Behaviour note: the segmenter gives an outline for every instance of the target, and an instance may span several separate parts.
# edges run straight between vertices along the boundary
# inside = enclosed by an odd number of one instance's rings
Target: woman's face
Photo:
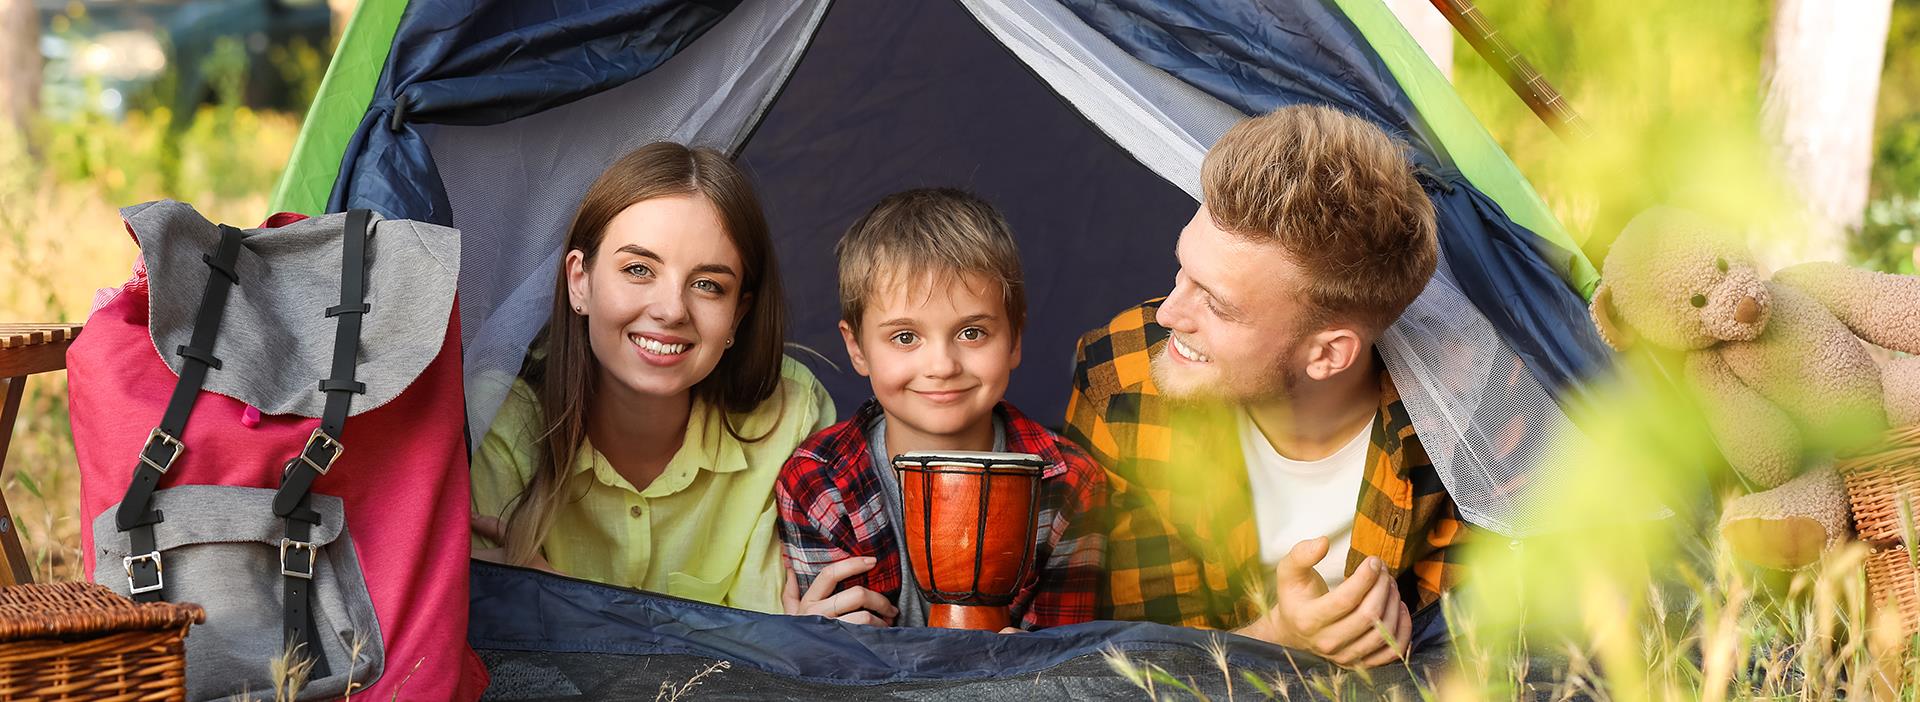
[[[599,364],[602,389],[620,387],[639,395],[664,398],[684,394],[716,368],[750,302],[741,292],[743,266],[740,255],[725,230],[719,212],[704,196],[682,195],[649,199],[626,208],[610,221],[591,265],[580,250],[568,251],[566,271],[571,306],[586,317],[590,347]]]

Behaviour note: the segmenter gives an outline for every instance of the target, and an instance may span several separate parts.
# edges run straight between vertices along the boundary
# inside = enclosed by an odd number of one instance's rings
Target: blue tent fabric
[[[769,615],[610,586],[531,570],[475,561],[472,568],[470,642],[475,648],[634,654],[687,654],[733,661],[797,679],[844,684],[874,684],[919,679],[962,679],[1031,673],[1109,646],[1122,651],[1174,647],[1201,649],[1218,640],[1228,647],[1229,659],[1246,666],[1288,659],[1285,650],[1248,638],[1149,623],[1093,622],[1018,635],[926,628],[885,628],[856,625],[823,618]],[[1307,669],[1326,664],[1303,654],[1294,654],[1295,662]]]
[[[1305,687],[1307,679],[1332,672],[1330,664],[1309,655],[1226,633],[1135,622],[1094,622],[1014,635],[944,629],[867,627],[821,618],[761,614],[569,578],[539,571],[474,561],[472,573],[469,642],[499,669],[502,661],[525,661],[541,654],[618,656],[631,661],[683,657],[704,661],[728,661],[734,667],[758,671],[754,683],[762,693],[807,689],[804,684],[876,689],[902,684],[937,685],[1034,679],[1079,661],[1095,660],[1096,673],[1107,678],[1106,694],[1126,692],[1132,683],[1104,671],[1103,651],[1116,651],[1135,659],[1179,662],[1196,679],[1220,676],[1209,649],[1220,646],[1231,669],[1270,677],[1281,674]],[[1416,655],[1408,668],[1377,670],[1376,691],[1423,682],[1426,672],[1446,661],[1445,646],[1427,645],[1444,634],[1444,623],[1428,618],[1429,625],[1415,636]]]
[[[329,212],[364,207],[388,216],[451,226],[450,207],[431,155],[414,124],[493,125],[596,94],[650,72],[700,36],[738,5],[738,0],[635,0],[619,3],[598,3],[585,0],[548,0],[532,3],[515,0],[416,0],[410,3],[397,28],[394,44],[368,110],[348,146],[328,206]]]
[[[1434,138],[1428,136],[1410,100],[1350,22],[1326,0],[1264,0],[1260,2],[1168,3],[1151,0],[1062,0],[1076,15],[1126,51],[1251,116],[1299,103],[1329,104],[1373,122],[1411,144],[1437,212],[1443,251],[1461,288],[1549,392],[1562,392],[1604,367],[1610,354],[1587,319],[1584,300],[1568,285],[1554,262],[1568,260],[1568,255],[1516,225],[1491,200],[1467,183]]]

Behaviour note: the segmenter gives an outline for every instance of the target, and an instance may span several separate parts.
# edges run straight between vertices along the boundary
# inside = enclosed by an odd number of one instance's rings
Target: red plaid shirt
[[[853,417],[813,435],[785,463],[775,486],[787,561],[804,591],[827,564],[853,557],[875,557],[875,568],[840,582],[840,590],[862,585],[897,603],[902,584],[902,558],[883,501],[885,493],[873,464],[867,427],[882,413],[878,403],[869,399]],[[1043,471],[1035,557],[1042,566],[1032,570],[1010,606],[1010,615],[1021,629],[1032,630],[1093,620],[1104,555],[1105,531],[1089,518],[1104,506],[1107,489],[1104,471],[1079,447],[1031,420],[1003,401],[994,409],[1005,428],[1006,451],[1035,454],[1052,464]]]

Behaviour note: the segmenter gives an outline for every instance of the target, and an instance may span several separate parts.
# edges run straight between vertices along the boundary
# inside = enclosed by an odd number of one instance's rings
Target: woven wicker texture
[[[204,621],[204,609],[192,604],[134,603],[95,583],[49,583],[0,587],[0,700],[108,700],[116,702],[185,699],[185,669],[183,639],[190,625]]]
[[[1920,463],[1920,425],[1893,430],[1880,450],[1848,459],[1839,465],[1846,484],[1858,537],[1874,547],[1866,565],[1870,596],[1875,603],[1896,603],[1906,634],[1920,633],[1920,570],[1910,549],[1920,544],[1909,544],[1908,536],[1920,528]]]
[[[1910,555],[1905,548],[1889,548],[1875,551],[1868,556],[1866,567],[1870,598],[1876,605],[1891,604],[1896,606],[1904,632],[1910,635],[1920,631],[1920,568],[1916,568]]]

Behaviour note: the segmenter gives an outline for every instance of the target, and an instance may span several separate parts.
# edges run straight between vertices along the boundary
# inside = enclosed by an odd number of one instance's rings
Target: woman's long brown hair
[[[752,442],[766,437],[741,437],[728,415],[752,411],[775,394],[780,381],[786,323],[784,298],[767,223],[749,180],[721,152],[660,141],[628,153],[612,164],[589,188],[570,227],[564,251],[580,250],[590,271],[611,219],[634,204],[659,197],[693,195],[705,198],[716,210],[743,263],[741,295],[747,310],[734,335],[734,345],[727,349],[712,372],[692,387],[694,396],[716,409],[725,428],[735,439]],[[586,408],[591,406],[599,371],[587,337],[587,319],[570,309],[564,254],[557,272],[548,326],[543,333],[544,359],[529,363],[526,374],[537,396],[543,431],[532,478],[510,508],[505,545],[510,562],[525,565],[538,553],[555,519],[555,505],[567,496],[573,462],[587,438]]]

